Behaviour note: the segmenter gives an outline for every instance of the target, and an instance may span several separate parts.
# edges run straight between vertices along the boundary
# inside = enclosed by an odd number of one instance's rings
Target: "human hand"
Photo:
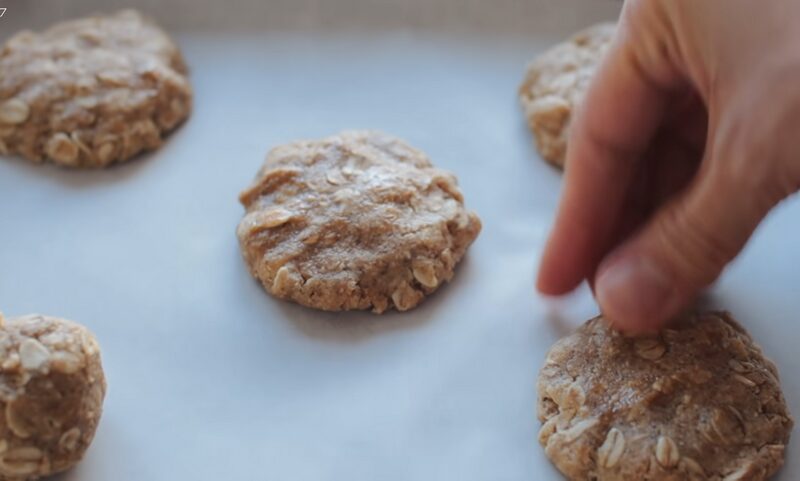
[[[543,293],[554,296],[566,293],[588,278],[604,315],[623,330],[640,331],[658,329],[716,279],[728,263],[739,253],[759,223],[778,202],[800,189],[800,131],[800,73],[800,1],[704,0],[627,0],[623,9],[616,37],[572,123],[563,194],[555,224],[543,257],[536,287]]]

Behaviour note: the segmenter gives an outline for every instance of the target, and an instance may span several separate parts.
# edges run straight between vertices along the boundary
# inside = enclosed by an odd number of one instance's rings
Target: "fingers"
[[[703,145],[694,144],[689,137],[682,137],[673,132],[662,127],[650,147],[645,153],[643,159],[624,204],[621,217],[616,230],[610,240],[611,244],[618,245],[639,231],[657,208],[684,190],[695,176],[703,156]],[[596,270],[589,273],[588,279],[593,292]]]
[[[628,37],[632,34],[623,21],[614,43],[593,80],[583,104],[573,120],[566,164],[565,185],[554,227],[544,252],[537,282],[538,291],[550,295],[563,294],[573,289],[593,272],[599,261],[608,250],[623,215],[624,201],[630,188],[639,162],[662,118],[669,93],[662,86],[658,86],[647,77],[634,49],[640,43]]]
[[[787,101],[779,105],[768,102],[772,89],[755,87],[732,89],[737,94],[729,96],[718,95],[709,103],[708,140],[705,145],[705,157],[697,172],[686,187],[652,214],[642,228],[604,259],[595,276],[595,294],[604,315],[620,329],[632,331],[647,331],[657,329],[695,299],[702,290],[716,280],[728,263],[738,255],[756,228],[773,207],[800,187],[800,170],[794,170],[798,141],[792,137],[780,135],[786,125],[796,125],[800,120],[800,102]],[[772,88],[780,83],[781,76],[764,83]]]
[[[688,189],[659,210],[640,231],[610,255],[600,266],[595,281],[595,293],[604,315],[620,329],[631,331],[648,331],[657,329],[692,301],[702,289],[714,281],[725,267],[741,250],[755,229],[776,201],[766,185],[756,186],[752,183],[733,178],[727,174],[722,161],[705,161],[700,172]]]

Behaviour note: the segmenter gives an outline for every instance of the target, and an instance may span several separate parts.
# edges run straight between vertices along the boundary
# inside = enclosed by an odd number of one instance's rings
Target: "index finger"
[[[614,41],[591,83],[586,96],[573,121],[567,153],[565,183],[554,227],[548,240],[540,267],[537,286],[540,292],[550,295],[560,295],[572,290],[591,274],[605,253],[611,248],[609,244],[624,209],[624,201],[637,166],[654,135],[663,115],[668,96],[665,89],[655,84],[644,69],[636,50],[639,46],[624,21],[618,28]]]

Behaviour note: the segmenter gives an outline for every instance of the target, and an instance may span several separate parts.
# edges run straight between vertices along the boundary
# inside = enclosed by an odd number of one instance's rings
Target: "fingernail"
[[[641,256],[622,256],[601,270],[596,280],[596,296],[604,315],[614,324],[623,329],[630,330],[652,330],[661,326],[679,301],[678,294],[670,277],[651,261]]]

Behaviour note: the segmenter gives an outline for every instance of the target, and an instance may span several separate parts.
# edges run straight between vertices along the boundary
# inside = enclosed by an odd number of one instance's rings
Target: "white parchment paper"
[[[105,172],[76,172],[0,158],[0,308],[8,315],[41,312],[77,320],[94,330],[101,341],[109,384],[105,414],[93,446],[81,466],[57,479],[64,481],[285,480],[297,481],[558,480],[536,441],[535,380],[546,350],[554,341],[597,311],[585,289],[568,299],[550,303],[534,295],[533,278],[557,200],[561,176],[537,157],[517,103],[516,92],[526,61],[552,43],[591,22],[615,17],[617,1],[343,1],[261,2],[240,0],[231,2],[145,1],[139,6],[175,30],[192,70],[197,106],[190,120],[158,152]],[[404,138],[429,153],[435,164],[457,173],[468,205],[481,215],[485,228],[452,282],[417,309],[406,314],[321,313],[269,298],[249,275],[240,257],[234,231],[242,213],[236,194],[249,183],[269,147],[295,139],[322,137],[346,128],[378,128]],[[800,413],[800,357],[796,355],[800,312],[800,204],[790,200],[771,216],[710,296],[709,304],[732,310],[778,364],[792,412]],[[0,1],[9,11],[0,21],[0,39],[19,29],[97,10],[112,10],[122,2]],[[795,441],[780,480],[800,479]]]

